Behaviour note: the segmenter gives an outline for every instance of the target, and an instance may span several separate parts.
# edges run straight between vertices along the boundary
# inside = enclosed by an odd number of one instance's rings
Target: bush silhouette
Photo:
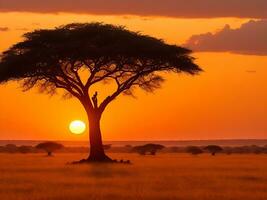
[[[21,153],[25,153],[23,154],[28,153],[33,153],[34,152],[34,148],[31,146],[21,145],[23,146],[18,147],[18,151]]]
[[[55,142],[44,142],[39,144],[35,147],[38,149],[41,149],[45,151],[46,151],[48,156],[52,156],[52,153],[64,147],[63,145]]]
[[[9,153],[16,153],[18,151],[18,147],[16,145],[12,144],[8,144],[6,145],[5,146],[5,151]]]
[[[193,155],[197,155],[203,153],[203,151],[200,147],[194,146],[190,146],[186,148],[186,152],[191,153]]]
[[[204,148],[204,149],[211,153],[212,156],[214,156],[218,153],[223,151],[223,150],[220,146],[214,145],[209,145]]]

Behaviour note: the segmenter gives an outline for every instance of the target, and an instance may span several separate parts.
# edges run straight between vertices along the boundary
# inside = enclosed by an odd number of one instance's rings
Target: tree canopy
[[[132,94],[132,90],[136,85],[147,91],[152,91],[160,86],[163,81],[163,77],[155,72],[164,71],[174,72],[178,73],[183,72],[190,74],[196,74],[202,70],[193,62],[194,58],[188,55],[192,52],[187,49],[173,45],[169,45],[158,39],[136,32],[129,31],[123,27],[99,23],[88,23],[84,24],[71,24],[53,29],[43,29],[24,34],[24,41],[18,43],[13,46],[2,54],[0,66],[0,83],[4,83],[11,80],[23,80],[23,86],[25,90],[38,86],[41,92],[46,92],[53,95],[58,87],[67,90],[66,98],[70,95],[77,97],[81,100],[88,95],[88,91],[91,86],[101,81],[109,82],[114,81],[117,85],[117,90],[112,93],[101,103],[100,108],[104,109],[106,105],[121,93],[128,94]],[[87,80],[83,82],[78,71],[82,69],[88,70],[89,74]],[[97,92],[88,107],[97,107]]]

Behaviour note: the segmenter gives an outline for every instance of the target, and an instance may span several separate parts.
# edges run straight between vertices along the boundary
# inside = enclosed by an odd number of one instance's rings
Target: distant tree
[[[220,146],[214,145],[209,145],[204,148],[204,149],[211,153],[211,155],[215,156],[216,154],[223,151],[223,150]]]
[[[5,145],[5,151],[9,153],[16,153],[18,151],[18,147],[14,144],[9,144]]]
[[[33,152],[33,147],[31,146],[21,145],[23,146],[18,147],[18,151],[21,153],[33,153],[34,151]]]
[[[156,154],[158,151],[164,149],[162,148],[166,148],[162,145],[158,144],[147,144],[145,145],[133,147],[133,151],[139,153],[141,155],[146,155],[148,153],[151,155],[156,155]]]
[[[163,81],[162,72],[183,73],[194,75],[202,71],[194,62],[194,58],[190,56],[191,50],[174,45],[169,45],[158,39],[135,32],[127,30],[123,27],[98,23],[85,24],[71,24],[53,29],[46,29],[33,31],[24,35],[24,41],[17,43],[1,55],[0,68],[0,83],[5,83],[11,81],[21,81],[25,92],[35,86],[39,87],[40,91],[51,95],[55,94],[57,89],[63,89],[66,91],[65,98],[76,97],[81,103],[85,109],[89,120],[90,152],[88,159],[84,159],[80,162],[98,161],[99,162],[113,162],[104,152],[100,127],[100,121],[102,114],[108,105],[121,94],[129,95],[133,95],[134,88],[138,87],[148,92],[151,92],[160,87]],[[99,91],[95,91],[95,86],[100,83],[109,83],[115,85],[117,88],[113,91],[100,102],[98,97]],[[87,77],[85,81],[85,74]]]
[[[55,142],[44,142],[39,144],[35,147],[38,149],[41,149],[45,151],[46,151],[48,156],[52,156],[52,153],[64,147],[63,145]]]
[[[189,154],[196,155],[204,153],[203,152],[203,151],[200,147],[194,146],[190,146],[186,148],[186,152],[191,153]]]

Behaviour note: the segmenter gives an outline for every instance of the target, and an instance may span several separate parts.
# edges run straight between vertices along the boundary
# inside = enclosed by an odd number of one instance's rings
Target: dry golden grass
[[[131,159],[134,164],[130,165],[112,164],[106,165],[65,165],[69,161],[78,160],[86,156],[79,154],[58,154],[54,157],[48,157],[38,154],[29,154],[25,155],[17,154],[0,154],[0,200],[96,200],[119,200],[123,199],[132,200],[169,200],[173,199],[182,200],[267,200],[267,155],[220,155],[213,157],[208,155],[194,156],[183,154],[161,154],[155,157],[151,156],[142,156],[131,154],[114,154],[109,155],[117,159],[124,158]]]

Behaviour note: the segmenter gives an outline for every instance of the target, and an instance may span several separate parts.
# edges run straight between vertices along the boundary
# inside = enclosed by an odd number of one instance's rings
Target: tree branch
[[[78,82],[77,82],[72,78],[66,74],[62,68],[63,67],[65,67],[65,71],[67,71],[67,67],[69,63],[68,62],[65,66],[63,65],[62,65],[59,67],[60,69],[61,74],[60,72],[60,74],[63,79],[69,84],[71,85],[71,87],[75,88],[75,89],[79,94],[83,95],[83,88],[80,87]]]
[[[130,88],[138,78],[145,75],[150,73],[151,72],[155,70],[148,70],[146,71],[139,72],[130,78],[128,79],[124,82],[120,84],[118,84],[118,89],[111,95],[107,97],[106,98],[100,105],[99,108],[101,112],[103,112],[107,105],[112,101],[120,94],[124,91]]]
[[[77,66],[74,65],[76,64],[72,63],[71,66],[71,70],[78,82],[77,84],[79,85],[82,90],[84,90],[84,86],[82,82],[78,73],[78,70],[79,68],[83,65]],[[78,69],[77,69],[74,68],[77,67]]]

